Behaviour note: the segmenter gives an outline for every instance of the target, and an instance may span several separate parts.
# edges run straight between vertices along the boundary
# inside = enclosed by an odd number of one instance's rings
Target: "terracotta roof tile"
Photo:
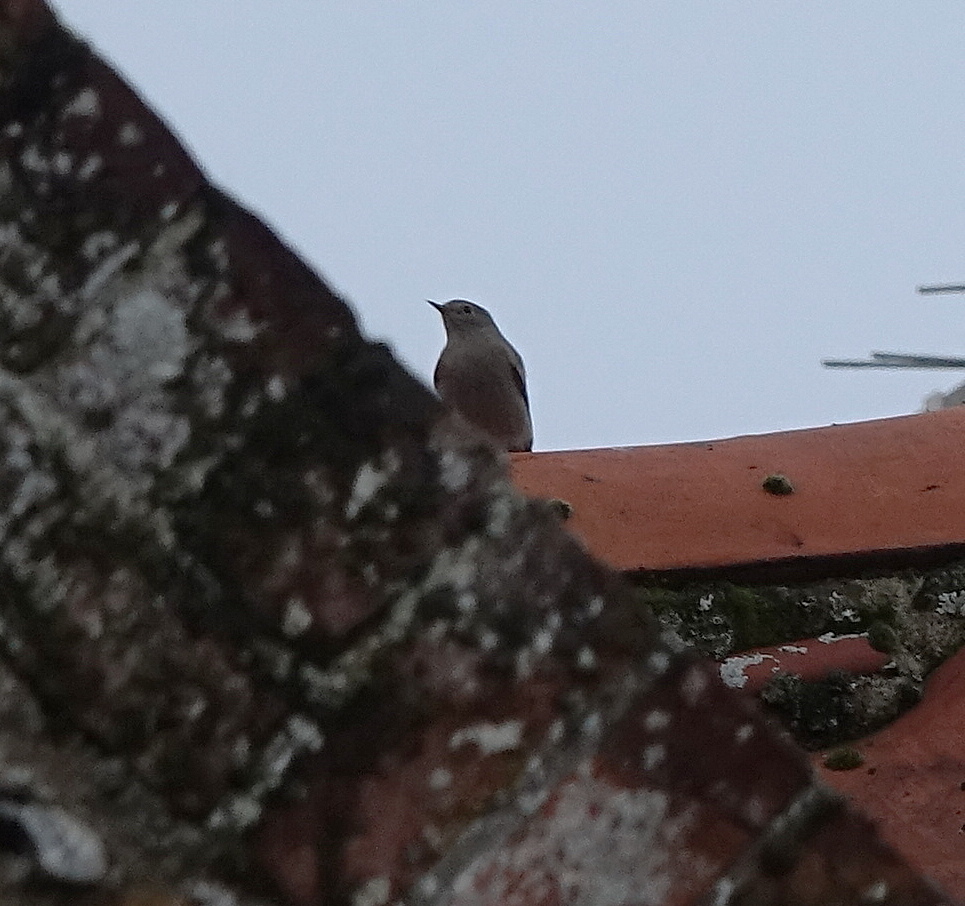
[[[513,455],[511,468],[517,485],[528,495],[564,499],[574,507],[568,526],[598,556],[621,570],[713,569],[759,563],[784,563],[817,558],[892,556],[965,544],[965,470],[961,466],[961,449],[965,431],[965,408],[852,424],[706,442]],[[793,494],[769,494],[761,485],[771,475],[784,475],[793,485]]]
[[[801,640],[780,645],[761,647],[735,654],[723,660],[720,665],[720,675],[726,685],[750,692],[759,692],[769,680],[779,673],[794,674],[809,682],[826,678],[835,671],[853,674],[876,673],[891,660],[888,655],[874,649],[863,635],[835,636],[829,633],[816,639]]]
[[[834,771],[824,768],[820,754],[813,757],[823,782],[846,794],[856,807],[875,819],[883,839],[896,847],[916,868],[941,883],[952,896],[965,897],[965,878],[962,870],[965,847],[965,754],[962,743],[965,727],[965,650],[960,652],[936,670],[928,682],[924,701],[885,729],[853,746],[864,756],[864,765],[852,771]]]

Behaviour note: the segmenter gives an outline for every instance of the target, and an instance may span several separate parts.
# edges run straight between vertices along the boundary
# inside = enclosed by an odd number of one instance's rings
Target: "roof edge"
[[[795,584],[832,579],[854,579],[898,572],[905,569],[934,569],[965,558],[965,542],[900,549],[887,549],[818,556],[802,556],[743,562],[725,565],[698,565],[681,568],[649,569],[645,567],[623,570],[621,574],[636,583],[675,586],[722,580],[744,585],[769,585],[785,583]]]

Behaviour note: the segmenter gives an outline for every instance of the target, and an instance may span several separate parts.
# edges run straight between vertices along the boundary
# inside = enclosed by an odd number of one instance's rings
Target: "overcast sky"
[[[873,350],[965,354],[965,296],[918,297],[917,284],[965,279],[965,2],[920,0],[740,0],[629,0],[606,3],[259,0],[57,0],[59,13],[118,66],[184,139],[213,179],[258,212],[352,302],[368,334],[388,341],[412,370],[428,380],[444,338],[441,320],[423,299],[469,298],[489,308],[527,363],[537,450],[704,439],[915,412],[928,392],[965,379],[956,372],[839,372],[820,368],[822,356],[861,356]]]

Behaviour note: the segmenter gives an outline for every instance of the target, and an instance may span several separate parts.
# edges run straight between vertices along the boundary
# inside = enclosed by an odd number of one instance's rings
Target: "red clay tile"
[[[865,757],[864,765],[852,771],[831,771],[823,766],[821,754],[812,757],[824,782],[847,795],[854,805],[875,819],[882,837],[897,848],[917,869],[938,881],[952,897],[965,898],[965,693],[965,651],[961,651],[931,675],[923,702],[885,729],[853,746]]]
[[[696,443],[513,455],[512,470],[516,484],[527,495],[563,499],[574,507],[568,526],[594,554],[622,570],[712,569],[749,564],[847,556],[893,555],[965,544],[965,471],[961,467],[961,446],[965,433],[965,407],[938,412],[853,424]],[[788,477],[795,491],[785,495],[767,493],[761,483],[775,473]]]
[[[728,657],[720,663],[720,675],[726,685],[753,693],[758,692],[771,678],[780,673],[797,675],[809,682],[820,680],[837,671],[855,675],[876,673],[890,660],[890,656],[872,648],[864,635],[835,636],[829,633],[816,639],[810,639],[774,646],[757,648]]]

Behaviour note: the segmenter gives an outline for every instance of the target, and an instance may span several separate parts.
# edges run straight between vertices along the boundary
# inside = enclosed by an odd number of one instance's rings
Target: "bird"
[[[489,312],[481,306],[466,300],[454,299],[442,304],[426,299],[442,316],[447,339],[434,371],[434,385],[443,402],[464,420],[486,435],[496,448],[509,452],[531,451],[533,441],[533,431],[523,361],[516,349],[503,336]]]

